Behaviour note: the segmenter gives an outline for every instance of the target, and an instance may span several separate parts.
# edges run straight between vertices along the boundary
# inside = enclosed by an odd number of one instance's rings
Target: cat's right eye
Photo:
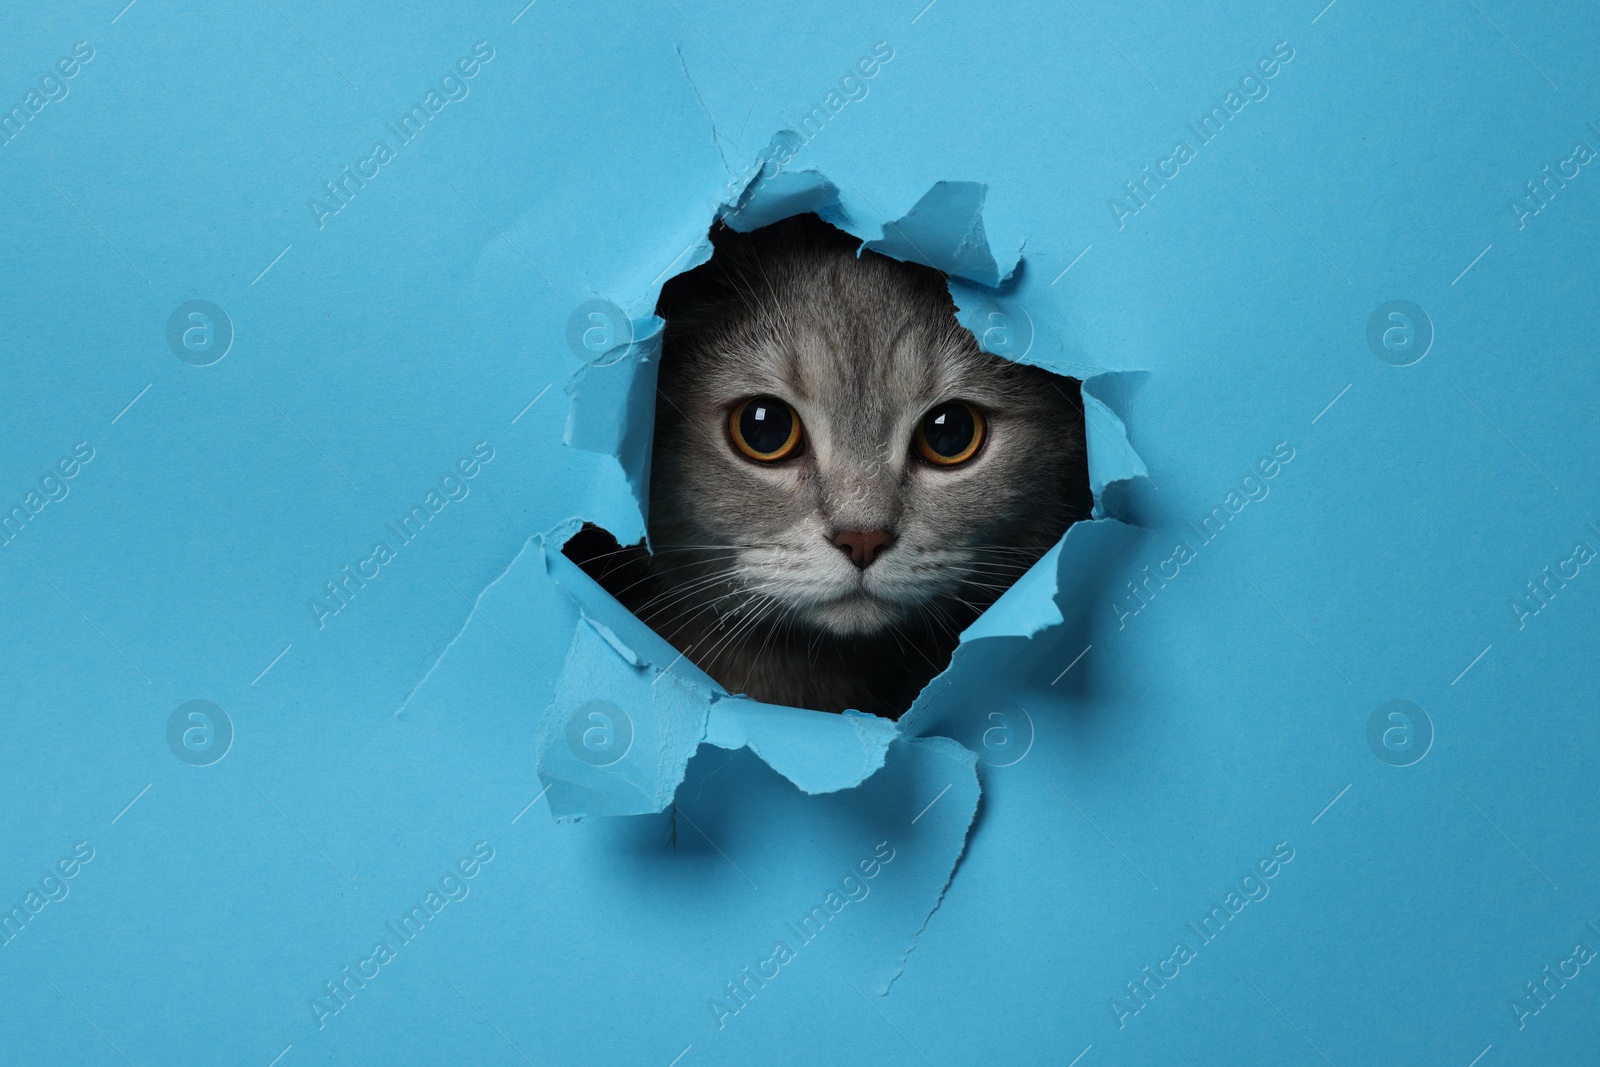
[[[957,400],[936,406],[925,415],[915,432],[913,441],[919,455],[927,462],[940,467],[951,467],[964,463],[976,454],[984,441],[986,425],[983,415],[971,405]]]
[[[798,454],[803,438],[800,419],[789,404],[773,396],[759,396],[743,401],[730,412],[729,429],[733,443],[743,455],[759,462],[778,462]]]

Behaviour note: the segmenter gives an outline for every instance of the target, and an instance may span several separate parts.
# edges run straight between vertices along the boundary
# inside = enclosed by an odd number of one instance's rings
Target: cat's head
[[[650,486],[650,539],[663,584],[682,593],[677,606],[802,624],[833,635],[873,634],[911,620],[963,626],[1052,545],[1087,508],[1082,416],[1075,382],[985,353],[955,318],[953,303],[939,272],[856,249],[858,241],[804,215],[746,236],[720,229],[712,262],[670,283],[661,308],[667,319]]]

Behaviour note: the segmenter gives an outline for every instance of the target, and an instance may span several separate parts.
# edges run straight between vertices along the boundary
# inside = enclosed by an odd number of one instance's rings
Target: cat
[[[569,552],[614,595],[728,690],[768,703],[835,712],[851,709],[897,718],[949,660],[961,631],[1091,509],[1079,382],[985,353],[957,319],[943,273],[880,255],[811,214],[743,234],[718,223],[710,261],[667,282],[658,305],[664,328],[649,490],[648,547],[599,552],[592,537],[570,541]]]

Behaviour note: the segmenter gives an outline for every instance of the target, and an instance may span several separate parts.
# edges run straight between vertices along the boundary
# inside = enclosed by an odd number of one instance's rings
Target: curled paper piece
[[[652,315],[646,321],[630,323],[630,339],[612,352],[599,353],[595,362],[580,365],[564,388],[570,399],[564,444],[614,459],[636,505],[625,517],[611,517],[613,535],[628,543],[644,537],[653,431],[655,394],[664,321]]]
[[[978,182],[942,181],[935,184],[901,220],[883,223],[882,236],[867,242],[865,247],[902,260],[924,263],[954,277],[968,280],[995,289],[1011,277],[1020,261],[1020,245],[997,261],[985,231],[982,214],[988,186]]]
[[[723,221],[738,232],[749,232],[798,214],[813,213],[833,224],[846,228],[837,187],[815,170],[781,171],[769,177],[757,176],[741,195],[736,205],[723,213]]]
[[[1082,390],[1090,482],[1095,501],[1094,518],[1105,518],[1104,502],[1107,488],[1115,483],[1148,477],[1148,469],[1133,447],[1125,421],[1106,401],[1113,396],[1121,397],[1124,384],[1138,375],[1113,372],[1085,379]]]
[[[622,606],[548,542],[541,553],[547,574],[572,598],[580,613],[556,687],[536,726],[536,769],[546,788],[550,809],[560,820],[595,815],[631,815],[662,811],[669,805],[691,756],[700,747],[713,701],[726,692]]]
[[[894,721],[850,710],[841,715],[828,715],[789,707],[765,704],[738,697],[717,702],[713,707],[705,740],[726,750],[746,747],[808,795],[853,788],[882,768],[889,746],[900,734]]]

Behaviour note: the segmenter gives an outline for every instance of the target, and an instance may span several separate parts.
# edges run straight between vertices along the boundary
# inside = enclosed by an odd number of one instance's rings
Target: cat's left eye
[[[744,456],[760,462],[778,462],[798,454],[802,441],[802,429],[798,414],[783,400],[770,396],[759,396],[744,401],[730,412],[729,430],[733,443]]]
[[[914,445],[921,458],[934,465],[948,467],[964,463],[975,455],[983,444],[986,426],[982,413],[970,405],[959,401],[952,401],[935,406],[923,417],[914,435]]]

